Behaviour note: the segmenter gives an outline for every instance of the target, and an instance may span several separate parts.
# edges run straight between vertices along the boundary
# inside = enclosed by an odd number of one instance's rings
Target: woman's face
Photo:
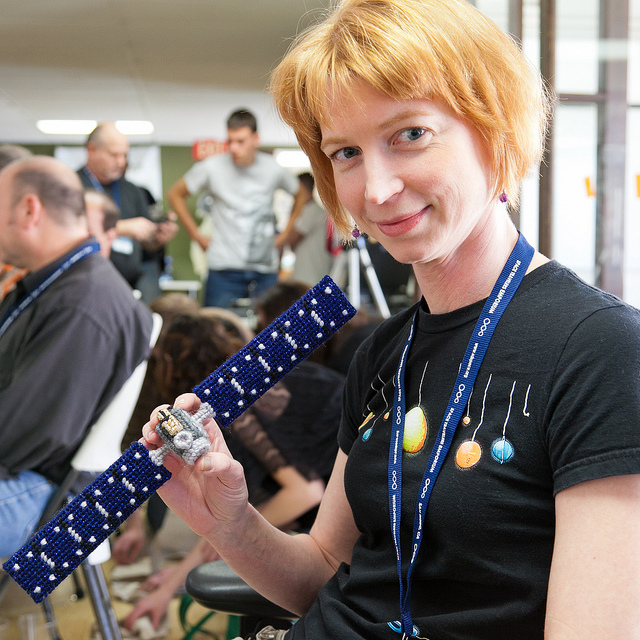
[[[330,99],[331,122],[322,128],[322,150],[331,160],[338,197],[362,230],[382,244],[398,261],[415,264],[449,260],[468,237],[480,233],[495,206],[489,180],[488,152],[477,131],[440,104],[427,100],[415,99],[398,101],[360,81],[344,96]]]

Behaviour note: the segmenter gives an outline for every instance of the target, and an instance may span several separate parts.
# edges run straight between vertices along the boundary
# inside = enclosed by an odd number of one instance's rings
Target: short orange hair
[[[310,159],[319,194],[338,229],[347,236],[351,226],[350,217],[337,198],[330,161],[320,150],[321,136],[320,125],[330,123],[327,101],[328,89],[345,92],[358,78],[396,99],[429,99],[443,103],[480,132],[489,149],[494,197],[505,191],[513,203],[518,197],[520,184],[530,167],[541,159],[549,110],[549,99],[538,72],[532,68],[512,39],[465,0],[342,0],[325,20],[301,34],[272,75],[271,89],[279,114],[294,130],[301,148]]]

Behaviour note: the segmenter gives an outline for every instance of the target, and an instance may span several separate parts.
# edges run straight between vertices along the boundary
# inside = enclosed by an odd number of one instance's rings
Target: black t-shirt
[[[608,476],[640,472],[640,312],[586,284],[554,261],[527,275],[496,330],[432,494],[427,513],[423,540],[413,578],[412,611],[419,637],[434,640],[542,640],[548,579],[554,539],[554,494],[576,483]],[[400,638],[387,624],[399,619],[399,589],[395,552],[390,534],[387,476],[394,373],[416,309],[391,317],[357,353],[348,375],[339,445],[349,456],[345,474],[346,492],[361,536],[354,547],[351,566],[344,565],[321,591],[313,608],[293,627],[292,639]],[[402,557],[406,577],[417,492],[468,342],[483,302],[445,314],[432,315],[422,306],[405,376],[407,421],[403,462]]]

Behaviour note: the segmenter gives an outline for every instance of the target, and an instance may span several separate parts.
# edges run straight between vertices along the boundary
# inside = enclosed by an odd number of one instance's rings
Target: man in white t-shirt
[[[205,306],[231,307],[236,299],[259,296],[276,282],[279,268],[279,253],[274,243],[276,224],[273,202],[275,191],[282,189],[295,196],[292,217],[302,208],[304,191],[293,174],[276,163],[270,154],[258,151],[260,143],[255,116],[247,110],[237,110],[227,119],[229,152],[211,156],[196,164],[169,189],[167,198],[190,237],[206,251],[209,270],[204,301]],[[186,204],[186,197],[204,192],[210,193],[214,202],[212,210],[214,232],[211,238],[202,235]]]

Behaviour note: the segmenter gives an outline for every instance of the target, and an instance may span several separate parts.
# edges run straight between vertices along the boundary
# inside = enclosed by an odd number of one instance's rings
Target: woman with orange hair
[[[212,450],[192,469],[173,459],[177,475],[160,492],[198,533],[210,539],[228,563],[261,593],[302,617],[284,636],[288,640],[386,638],[513,640],[637,637],[640,626],[640,392],[640,314],[616,298],[583,283],[572,272],[534,250],[513,225],[507,208],[517,200],[520,182],[541,157],[549,107],[543,84],[512,40],[464,0],[342,0],[328,17],[299,38],[272,76],[272,90],[279,111],[310,158],[319,193],[336,226],[345,233],[365,233],[381,243],[398,261],[412,264],[423,298],[415,307],[384,322],[356,354],[348,376],[336,464],[311,534],[292,538],[268,526],[247,503],[241,467],[228,455],[217,427],[211,423]],[[154,417],[144,429],[149,448],[158,445]],[[178,405],[197,408],[196,396],[180,396]]]

